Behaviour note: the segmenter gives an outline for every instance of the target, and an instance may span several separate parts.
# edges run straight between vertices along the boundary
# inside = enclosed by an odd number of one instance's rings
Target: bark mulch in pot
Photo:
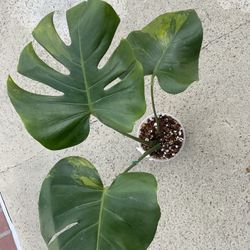
[[[157,134],[157,125],[156,121],[154,117],[147,119],[147,121],[142,124],[139,133],[140,138],[146,141],[156,141],[161,144],[161,148],[154,152],[149,155],[153,158],[162,160],[166,159],[170,159],[174,157],[180,150],[183,144],[184,138],[184,131],[179,122],[170,116],[166,115],[159,115],[159,118],[161,130],[161,134]],[[146,151],[151,148],[147,145],[141,144],[141,147]]]

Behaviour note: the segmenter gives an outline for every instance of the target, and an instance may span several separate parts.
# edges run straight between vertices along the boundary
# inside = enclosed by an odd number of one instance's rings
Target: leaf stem
[[[162,146],[159,143],[155,145],[144,153],[137,161],[133,161],[133,163],[123,172],[125,173],[129,171],[134,167],[147,156],[151,154],[153,152],[157,150]]]
[[[133,140],[148,146],[152,146],[152,143],[154,142],[145,141],[142,139],[134,136],[130,134],[123,133],[118,131],[118,132],[127,137],[131,139],[133,139]]]
[[[151,84],[151,101],[154,114],[155,119],[157,124],[157,131],[159,135],[160,133],[160,124],[159,119],[157,115],[155,104],[154,93],[154,80],[155,76],[156,75],[152,74],[151,79],[150,86]]]

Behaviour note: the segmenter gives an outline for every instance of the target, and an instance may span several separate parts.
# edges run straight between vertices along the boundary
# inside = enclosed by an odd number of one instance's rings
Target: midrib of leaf
[[[85,87],[87,98],[88,105],[89,109],[89,112],[92,113],[93,109],[92,101],[91,98],[89,90],[89,86],[86,72],[85,66],[85,62],[83,56],[82,50],[82,46],[80,41],[79,28],[78,29],[79,46],[80,50],[81,66],[83,75],[83,79]]]
[[[167,52],[169,48],[171,42],[173,42],[177,36],[178,33],[180,31],[178,30],[175,35],[172,39],[173,40],[169,41],[168,45],[163,49],[162,54],[153,71],[153,75],[154,77],[157,73],[158,69],[161,64],[161,63]]]
[[[103,194],[102,195],[100,209],[98,221],[99,222],[98,226],[97,239],[96,250],[99,250],[100,248],[101,229],[103,217],[104,206],[105,196],[106,190],[104,187],[103,192]]]
[[[173,42],[175,40],[178,35],[178,33],[179,33],[181,29],[187,21],[189,17],[183,22],[183,24],[181,26],[172,38],[170,42],[170,39],[167,47],[166,45],[166,48],[163,49],[162,54],[153,71],[153,74],[151,75],[156,76],[158,69],[161,64],[161,63],[167,52],[172,41]]]
[[[163,60],[164,57],[168,49],[168,45],[163,51],[163,52],[160,58],[155,67],[153,71],[153,74],[151,75],[156,76],[157,72],[162,60]]]

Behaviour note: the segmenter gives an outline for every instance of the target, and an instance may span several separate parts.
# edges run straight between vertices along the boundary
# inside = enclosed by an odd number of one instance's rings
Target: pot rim
[[[186,139],[186,135],[184,127],[182,123],[176,118],[172,115],[165,113],[160,113],[157,115],[166,115],[171,117],[177,121],[180,124],[183,131],[183,140],[182,145],[180,149],[172,158],[168,159],[157,159],[152,157],[148,155],[149,156],[145,157],[151,161],[160,162],[169,162],[176,158],[180,154],[183,149],[185,145]],[[139,137],[140,131],[140,129],[143,123],[147,121],[150,118],[154,117],[154,114],[152,114],[146,117],[141,121],[137,130],[137,137]],[[145,150],[141,147],[141,143],[138,142],[138,147],[136,148],[139,153],[143,154],[145,153]]]

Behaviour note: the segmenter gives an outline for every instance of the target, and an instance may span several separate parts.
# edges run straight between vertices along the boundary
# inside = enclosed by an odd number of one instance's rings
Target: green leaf
[[[69,75],[60,73],[50,67],[38,57],[31,43],[26,46],[21,54],[18,67],[18,72],[25,76],[42,83],[62,92],[62,96],[50,96],[40,95],[28,92],[17,86],[11,78],[8,79],[8,93],[13,105],[20,116],[30,134],[37,140],[46,147],[53,150],[60,149],[76,145],[85,140],[89,133],[89,119],[92,114],[106,125],[118,131],[125,133],[131,132],[135,122],[145,113],[144,83],[142,66],[136,59],[132,49],[126,40],[122,40],[118,47],[103,68],[99,69],[98,66],[109,47],[120,21],[118,16],[110,5],[99,0],[90,0],[67,10],[67,20],[71,39],[71,43],[68,47],[61,39],[55,29],[53,21],[53,12],[45,17],[34,30],[33,35],[37,42],[49,52],[53,57],[70,71]],[[118,83],[113,86],[112,81],[119,79]]]
[[[201,21],[194,10],[187,10],[161,15],[140,31],[133,32],[128,36],[128,40],[133,48],[139,61],[141,62],[144,68],[144,75],[150,75],[157,76],[161,88],[168,93],[175,94],[179,93],[185,90],[193,81],[198,80],[198,75],[199,57],[203,36],[203,31]]]
[[[41,230],[44,239],[48,246],[48,250],[142,250],[147,249],[154,236],[160,216],[160,210],[157,202],[156,191],[157,186],[155,178],[151,174],[143,173],[125,173],[118,176],[110,187],[104,187],[97,171],[93,165],[85,159],[78,157],[68,157],[58,162],[43,183],[40,195],[39,207]]]

